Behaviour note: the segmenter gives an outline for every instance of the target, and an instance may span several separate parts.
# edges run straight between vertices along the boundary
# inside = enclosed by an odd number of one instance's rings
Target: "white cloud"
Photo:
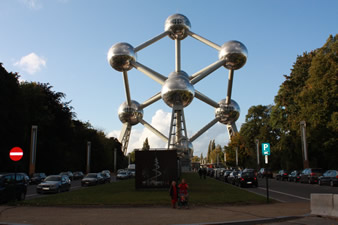
[[[21,0],[23,3],[31,9],[38,10],[42,8],[42,4],[41,4],[40,0]]]
[[[18,66],[19,67],[23,70],[30,74],[33,74],[41,70],[43,68],[41,67],[46,67],[46,61],[44,58],[40,57],[36,54],[34,52],[24,56],[18,61],[14,63],[14,66]]]
[[[193,142],[194,151],[194,155],[199,156],[202,152],[205,157],[207,152],[207,151],[210,140],[215,139],[216,144],[220,144],[222,146],[226,145],[229,141],[229,139],[226,126],[222,124],[218,123],[207,131]],[[151,148],[166,148],[168,144],[154,134],[148,129],[144,127],[143,129],[138,129],[132,128],[131,136],[129,142],[128,148],[128,152],[130,152],[136,148],[142,148],[144,140],[148,137],[149,144]],[[156,111],[155,115],[152,118],[151,125],[163,134],[168,137],[169,132],[169,128],[171,117],[171,113],[163,111],[162,109]],[[114,136],[114,137],[118,138],[120,134],[120,130],[111,131],[107,136],[110,137]],[[198,131],[193,132],[188,129],[188,135],[190,137]],[[189,128],[188,123],[187,126]]]

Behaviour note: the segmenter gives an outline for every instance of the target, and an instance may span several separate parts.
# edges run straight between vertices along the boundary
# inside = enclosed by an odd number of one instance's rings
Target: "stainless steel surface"
[[[139,108],[142,109],[143,109],[152,104],[161,99],[161,92],[160,92],[156,94],[141,104]]]
[[[123,128],[120,135],[120,140],[122,147],[122,152],[126,155],[128,147],[130,135],[131,133],[131,125],[129,123],[125,123],[123,126]]]
[[[193,85],[190,82],[187,74],[183,71],[178,71],[180,72],[172,72],[167,79],[162,87],[161,94],[163,100],[168,106],[173,107],[175,106],[173,105],[181,105],[184,107],[188,106],[192,101],[195,93]]]
[[[188,30],[187,33],[190,36],[194,38],[199,41],[200,41],[205,44],[219,51],[221,50],[221,46],[218,45],[203,37],[192,32],[193,31]]]
[[[226,100],[224,99],[219,102],[219,107],[215,109],[215,117],[219,119],[219,122],[227,125],[228,124],[234,123],[239,118],[240,114],[240,110],[239,106],[236,101],[233,100],[232,99],[230,104],[226,104]]]
[[[157,36],[151,39],[136,47],[135,47],[134,51],[137,52],[141,50],[158,41],[167,36],[169,33],[170,32],[166,31]]]
[[[192,75],[191,74],[190,80],[193,85],[195,84],[210,74],[215,71],[219,68],[224,65],[225,61],[226,60],[219,60],[215,62]]]
[[[221,50],[219,52],[219,59],[225,59],[225,65],[224,65],[227,69],[231,69],[235,70],[239,69],[243,66],[244,66],[247,60],[248,54],[247,48],[241,42],[237,41],[231,41],[227,42],[221,46]]]
[[[195,134],[188,140],[192,142],[195,140],[205,132],[218,122],[218,118],[214,118],[213,120],[206,125]]]
[[[122,103],[119,108],[118,110],[118,114],[119,118],[122,123],[128,123],[133,126],[134,125],[138,124],[143,117],[143,110],[139,108],[140,104],[137,102],[132,100],[130,105],[129,106],[127,102]]]
[[[164,30],[169,32],[169,37],[174,40],[176,39],[183,40],[187,35],[187,31],[189,31],[191,27],[191,25],[189,19],[185,16],[181,14],[175,14],[168,17],[165,22],[165,26]]]
[[[168,145],[168,149],[183,149],[185,145],[184,146],[183,140],[187,140],[187,132],[185,120],[183,105],[174,105],[173,110],[172,108],[172,113],[170,125],[169,136]]]
[[[235,135],[237,133],[238,133],[237,127],[235,123],[234,122],[230,124],[228,124],[226,125],[228,132],[228,134],[231,140],[231,137]]]
[[[206,96],[197,90],[195,90],[195,97],[200,100],[211,106],[215,108],[218,108],[219,106],[219,104]]]
[[[129,106],[131,105],[131,100],[130,93],[129,84],[127,71],[123,71],[123,78],[125,86],[125,90],[128,107]]]
[[[136,59],[136,54],[133,47],[130,44],[122,42],[123,43],[118,43],[112,46],[109,50],[107,55],[107,59],[110,65],[116,70],[122,72],[122,71],[126,71],[132,69],[132,62],[137,60]]]
[[[231,102],[232,88],[233,84],[233,80],[234,70],[232,69],[229,70],[228,82],[227,95],[226,100],[226,104],[229,104]]]
[[[141,118],[140,123],[143,125],[151,131],[156,135],[166,142],[168,142],[168,138],[159,131],[152,126],[148,123],[142,119]]]
[[[149,77],[160,84],[163,85],[167,77],[164,76],[149,68],[145,66],[140,63],[135,61],[136,62],[132,62],[132,64],[135,68]]]
[[[181,70],[181,43],[179,39],[175,39],[175,71],[178,72]]]

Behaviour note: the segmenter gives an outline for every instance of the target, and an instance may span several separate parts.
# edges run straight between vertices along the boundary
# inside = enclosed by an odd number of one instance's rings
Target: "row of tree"
[[[31,129],[32,125],[38,126],[38,132],[36,160],[36,171],[50,174],[54,174],[63,171],[74,171],[78,170],[85,171],[86,165],[86,151],[87,141],[91,141],[91,171],[99,171],[105,169],[113,170],[114,166],[114,149],[117,149],[117,168],[124,168],[128,162],[121,150],[121,145],[116,138],[107,138],[103,132],[93,128],[90,123],[78,121],[69,102],[62,102],[66,94],[59,92],[55,92],[49,84],[45,84],[32,82],[18,82],[19,76],[17,73],[8,73],[0,63],[0,135],[1,139],[0,144],[0,172],[9,171],[13,171],[15,163],[19,171],[28,173],[31,137]],[[9,158],[9,150],[16,146],[20,147],[24,150],[24,155],[23,159],[16,163],[12,162]]]
[[[301,142],[300,125],[301,120],[306,122],[306,134],[310,167],[320,167],[326,169],[338,169],[338,73],[338,43],[337,39],[338,35],[330,36],[324,46],[311,52],[306,52],[302,55],[298,56],[289,75],[284,75],[285,79],[275,97],[275,104],[266,106],[262,105],[252,106],[248,111],[245,122],[241,127],[240,132],[233,137],[228,145],[223,148],[214,144],[214,140],[210,142],[206,161],[210,163],[215,162],[215,155],[219,155],[219,159],[224,159],[223,155],[226,151],[227,165],[235,166],[235,149],[238,148],[238,162],[241,167],[257,167],[264,166],[263,157],[260,158],[260,165],[257,165],[256,146],[256,139],[261,143],[266,142],[271,144],[271,156],[269,157],[270,165],[273,169],[299,169],[303,168],[303,155]]]

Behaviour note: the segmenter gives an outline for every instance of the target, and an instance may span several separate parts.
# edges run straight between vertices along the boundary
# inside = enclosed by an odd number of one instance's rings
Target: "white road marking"
[[[285,195],[292,197],[297,198],[304,200],[310,201],[310,199],[308,198],[306,198],[290,194],[286,193],[273,190],[269,189],[270,192],[272,192]],[[266,188],[263,188],[259,187],[259,189],[266,190]]]

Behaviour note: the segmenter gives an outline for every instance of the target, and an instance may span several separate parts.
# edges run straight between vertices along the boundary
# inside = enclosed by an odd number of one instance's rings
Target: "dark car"
[[[104,171],[102,171],[101,174],[102,178],[103,176],[104,182],[105,183],[110,183],[111,181],[110,171],[109,173]]]
[[[58,175],[62,175],[60,176],[64,175],[68,176],[71,181],[74,179],[74,176],[72,172],[70,171],[66,171],[68,172],[62,172]]]
[[[44,173],[35,173],[31,176],[30,180],[30,184],[38,184],[42,182],[46,177],[46,174]]]
[[[37,185],[36,189],[37,193],[41,194],[46,193],[58,193],[64,191],[69,191],[71,186],[70,182],[69,181],[69,177],[65,175],[51,175],[47,177],[46,177],[44,181]]]
[[[336,170],[327,170],[323,175],[319,177],[318,182],[319,185],[324,185],[326,184],[331,186],[332,187],[337,186],[338,184],[338,171]]]
[[[300,176],[300,182],[303,183],[307,183],[311,184],[314,183],[318,183],[318,179],[321,175],[322,177],[323,170],[320,168],[307,168],[303,170]]]
[[[258,173],[258,177],[262,178],[266,177],[271,178],[273,178],[273,174],[271,170],[267,168],[261,168]]]
[[[0,202],[2,203],[7,202],[13,200],[24,200],[26,196],[27,190],[27,186],[24,175],[20,173],[14,174],[16,173],[1,173],[0,176]]]
[[[235,185],[235,181],[237,177],[238,173],[239,172],[235,170],[231,172],[227,178],[228,179],[228,183]]]
[[[276,175],[275,179],[278,180],[283,180],[281,181],[288,180],[288,178],[289,172],[286,170],[280,170]]]
[[[101,184],[105,181],[104,180],[100,173],[90,173],[86,175],[81,181],[81,186],[91,186],[99,184]]]
[[[223,176],[224,182],[228,182],[228,179],[227,179],[230,174],[232,171],[230,170],[226,170],[225,172],[224,170]]]
[[[79,171],[77,171],[73,173],[73,179],[75,180],[82,179],[84,176],[83,172]]]
[[[238,173],[236,178],[235,179],[235,184],[240,187],[251,186],[253,186],[258,187],[258,183],[257,178],[254,171],[245,171],[245,170]]]
[[[297,170],[295,170],[291,172],[288,177],[288,181],[291,182],[298,182],[300,180],[300,176],[301,172]]]
[[[122,179],[126,179],[130,178],[130,175],[128,171],[124,170],[119,170],[117,174],[116,178],[122,180]]]

